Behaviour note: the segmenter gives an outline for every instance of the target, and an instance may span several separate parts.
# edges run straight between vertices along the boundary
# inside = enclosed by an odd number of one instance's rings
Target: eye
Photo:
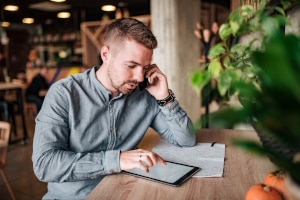
[[[125,65],[129,68],[132,69],[136,67],[136,65]]]

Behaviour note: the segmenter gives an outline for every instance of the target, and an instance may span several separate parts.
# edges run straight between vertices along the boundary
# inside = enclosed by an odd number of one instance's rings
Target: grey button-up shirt
[[[47,94],[41,110],[37,116],[34,137],[32,158],[34,171],[39,180],[48,182],[48,192],[43,199],[84,199],[105,175],[120,172],[119,158],[120,152],[135,149],[149,127],[151,127],[167,140],[177,146],[191,146],[195,144],[195,135],[192,130],[192,124],[186,113],[182,110],[176,100],[169,106],[162,107],[157,104],[155,98],[145,90],[141,91],[137,89],[132,93],[128,95],[121,94],[111,100],[110,94],[96,78],[97,66],[83,73],[70,76],[57,82],[51,86]]]

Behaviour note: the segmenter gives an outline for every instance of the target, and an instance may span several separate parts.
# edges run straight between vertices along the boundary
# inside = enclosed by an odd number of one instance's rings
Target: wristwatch
[[[175,96],[171,89],[167,90],[169,91],[169,96],[161,100],[157,100],[157,102],[160,106],[164,106],[170,102],[173,102],[175,100]]]

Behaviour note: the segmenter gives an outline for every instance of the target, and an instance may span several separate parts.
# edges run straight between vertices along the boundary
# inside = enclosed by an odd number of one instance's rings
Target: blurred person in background
[[[49,88],[48,79],[47,81],[48,68],[46,65],[42,65],[44,66],[40,67],[39,73],[35,76],[29,84],[26,90],[25,94],[26,102],[35,104],[37,109],[37,112],[39,112],[42,106],[44,99],[45,96]]]

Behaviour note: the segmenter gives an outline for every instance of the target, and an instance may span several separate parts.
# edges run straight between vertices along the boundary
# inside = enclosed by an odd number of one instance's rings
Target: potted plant
[[[237,95],[238,99],[242,106],[237,108],[229,106],[215,113],[211,114],[210,118],[227,125],[231,125],[243,122],[251,123],[256,130],[261,140],[262,144],[251,141],[245,141],[235,140],[234,144],[249,151],[268,156],[275,165],[286,171],[290,178],[300,186],[300,90],[298,87],[300,83],[298,76],[300,73],[300,37],[295,34],[285,34],[284,28],[289,22],[284,11],[297,2],[283,1],[281,6],[271,5],[266,1],[262,1],[256,10],[250,5],[242,6],[233,11],[230,15],[227,23],[221,25],[219,32],[222,42],[212,47],[209,53],[210,64],[197,71],[192,71],[191,82],[193,87],[198,91],[213,78],[218,82],[217,86],[221,95],[233,96]],[[238,39],[244,36],[251,36],[247,43],[235,42]]]

